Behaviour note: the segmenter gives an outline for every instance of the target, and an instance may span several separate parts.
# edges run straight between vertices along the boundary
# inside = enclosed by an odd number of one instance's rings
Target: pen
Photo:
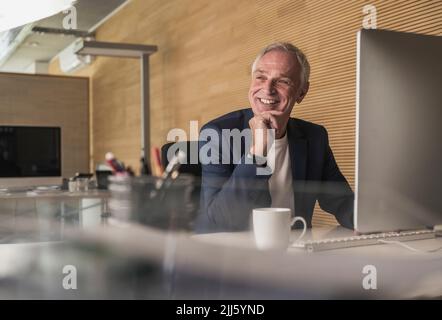
[[[141,171],[140,170],[141,175],[151,175],[152,173],[151,169],[149,165],[145,159],[144,156],[142,156],[140,161]]]
[[[178,170],[181,165],[186,159],[186,155],[183,151],[179,150],[170,161],[167,166],[162,175],[161,174],[161,179],[158,180],[156,185],[156,189],[158,190],[160,189],[171,179],[173,180],[177,178],[179,174]]]

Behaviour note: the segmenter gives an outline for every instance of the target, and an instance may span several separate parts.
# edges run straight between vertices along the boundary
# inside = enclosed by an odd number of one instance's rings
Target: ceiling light
[[[71,7],[75,2],[75,0],[2,0],[0,3],[0,32],[43,19],[56,14]]]

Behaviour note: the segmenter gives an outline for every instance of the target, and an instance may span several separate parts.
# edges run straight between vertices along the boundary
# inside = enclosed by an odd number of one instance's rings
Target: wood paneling
[[[88,94],[89,79],[87,78],[16,74],[8,73],[0,73],[0,125],[54,126],[61,127],[62,135],[61,145],[62,149],[62,177],[71,177],[77,172],[88,172],[89,166],[89,122],[88,111],[89,107]]]
[[[188,130],[190,120],[198,120],[201,125],[217,116],[248,105],[247,96],[251,63],[259,50],[273,41],[290,41],[303,49],[309,58],[312,67],[310,92],[300,106],[295,107],[292,115],[327,126],[330,136],[330,141],[340,168],[353,186],[354,180],[354,161],[356,50],[356,33],[362,26],[364,4],[372,4],[376,6],[378,28],[438,35],[442,35],[442,1],[428,0],[341,1],[323,0],[218,0],[135,0],[104,24],[97,32],[97,40],[159,45],[159,52],[151,57],[151,119],[152,145],[161,146],[165,141],[168,130],[175,127]],[[139,66],[137,61],[99,58],[93,65],[79,73],[91,77],[92,99],[92,154],[93,164],[103,161],[105,152],[111,150],[126,163],[138,168],[140,138],[139,117]],[[314,225],[335,224],[334,218],[315,210]],[[55,63],[51,67],[52,72],[58,72]]]

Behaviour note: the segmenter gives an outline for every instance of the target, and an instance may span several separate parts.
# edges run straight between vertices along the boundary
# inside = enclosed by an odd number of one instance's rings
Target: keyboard
[[[427,239],[435,238],[436,234],[433,230],[421,230],[417,231],[390,232],[346,237],[333,238],[318,240],[314,240],[300,241],[293,244],[292,247],[305,249],[309,252],[314,252],[328,250],[347,248],[352,247],[374,245],[379,244],[383,244],[383,241],[409,241]]]

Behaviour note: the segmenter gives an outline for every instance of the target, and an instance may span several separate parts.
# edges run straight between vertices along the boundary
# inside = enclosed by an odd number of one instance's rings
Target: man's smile
[[[279,103],[279,100],[275,99],[274,99],[258,98],[258,99],[261,103],[271,105],[269,104],[274,104]]]
[[[280,100],[276,98],[262,98],[256,97],[257,101],[264,107],[269,107],[273,108],[277,106],[280,102]]]

